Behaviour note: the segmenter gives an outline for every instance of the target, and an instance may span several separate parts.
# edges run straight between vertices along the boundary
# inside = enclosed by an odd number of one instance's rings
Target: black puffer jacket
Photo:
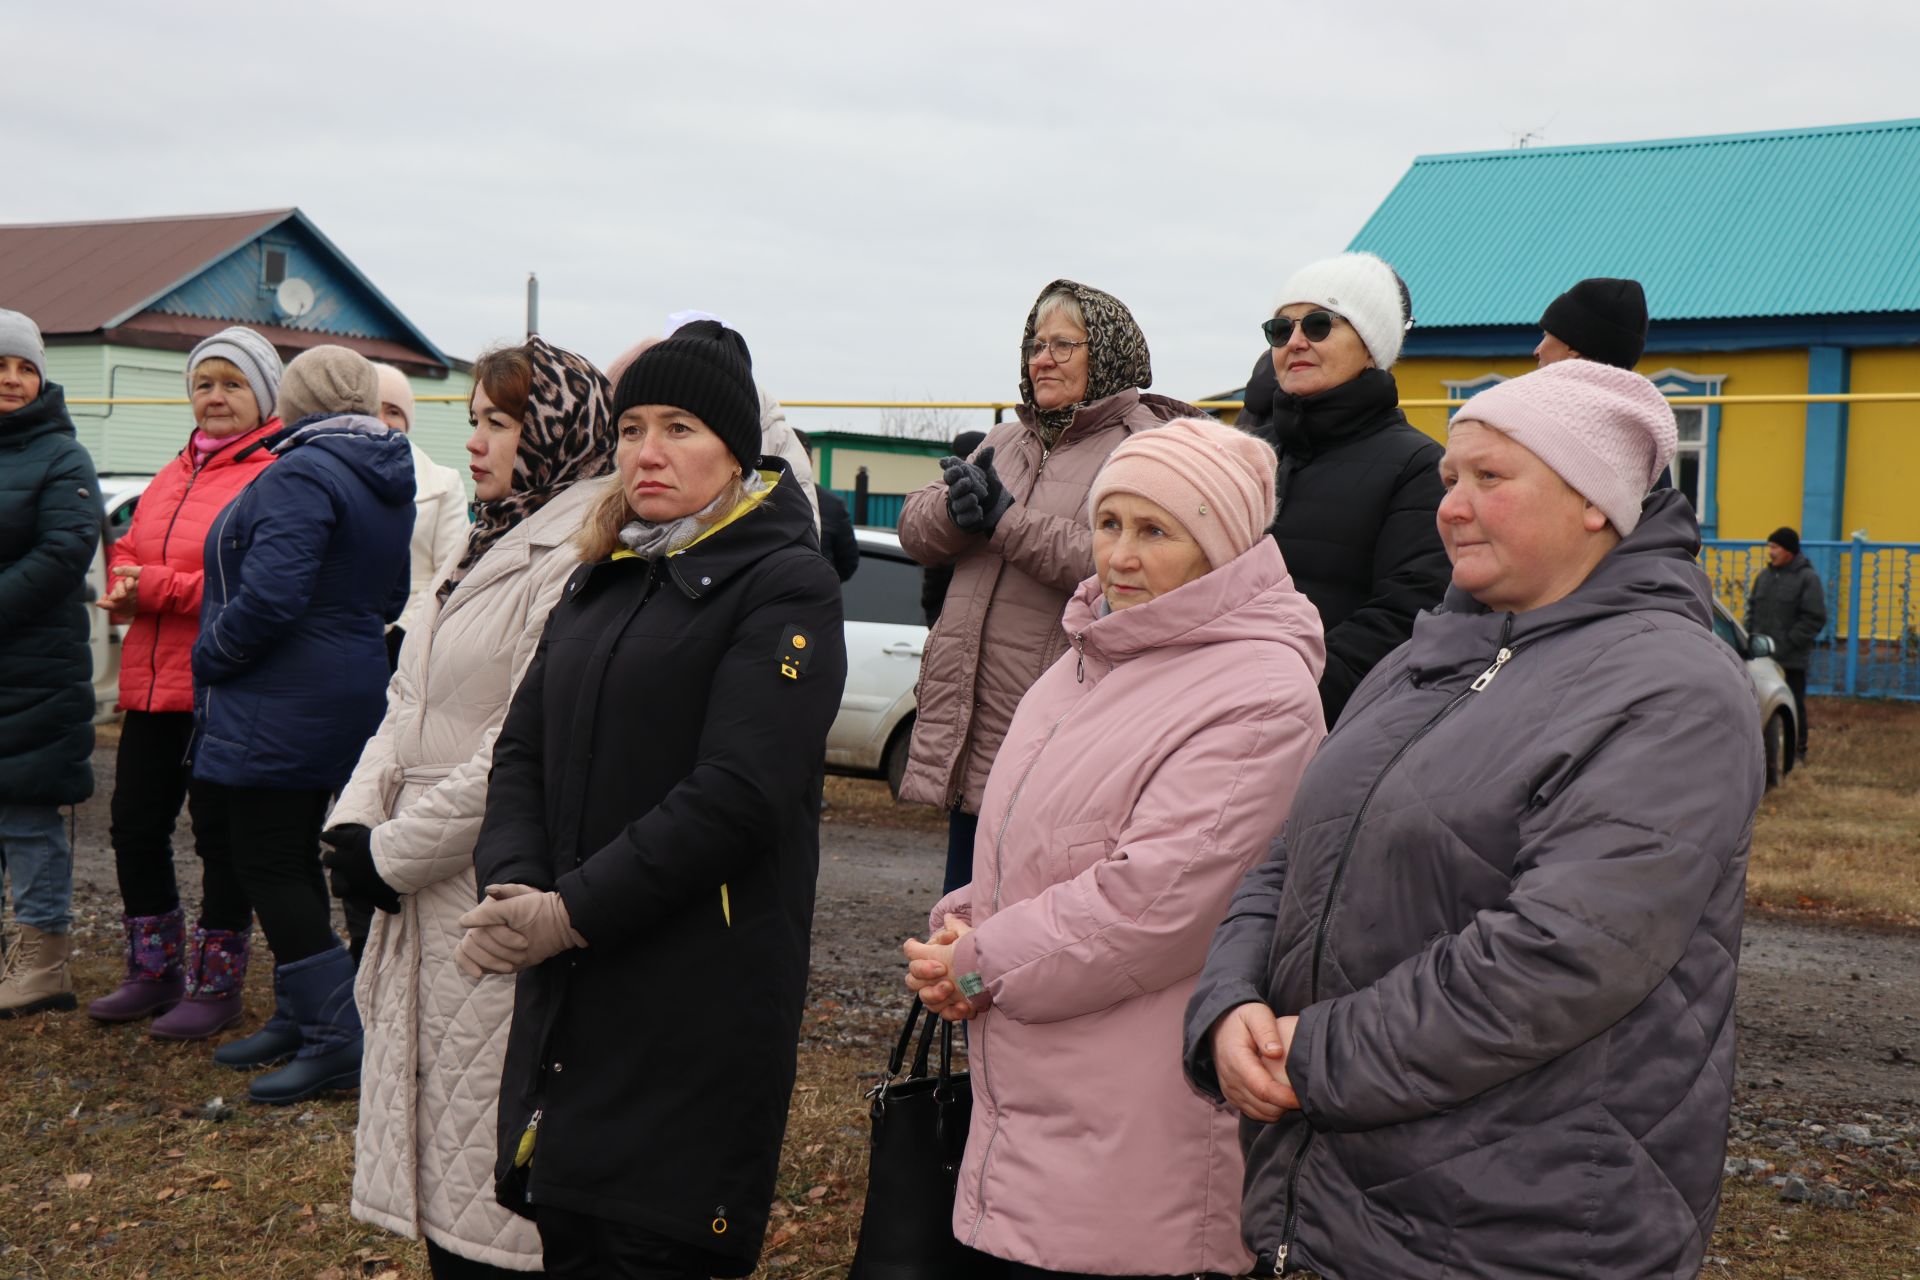
[[[1252,1000],[1301,1017],[1285,1069],[1305,1108],[1272,1125],[1242,1122],[1249,1153],[1243,1228],[1255,1253],[1342,1280],[1354,1277],[1691,1277],[1697,1274],[1717,1211],[1735,1061],[1733,1003],[1748,845],[1764,779],[1759,727],[1744,666],[1709,630],[1711,587],[1697,563],[1698,528],[1683,497],[1670,489],[1650,496],[1640,526],[1565,600],[1518,615],[1489,613],[1456,590],[1364,684],[1304,775],[1284,836],[1236,892],[1188,1011],[1187,1066],[1194,1083],[1217,1092],[1208,1032],[1224,1011]]]
[[[840,583],[818,548],[810,504],[777,458],[760,461],[780,478],[761,505],[679,554],[657,562],[626,556],[580,568],[566,585],[498,736],[475,863],[479,884],[515,882],[558,891],[588,944],[520,975],[498,1107],[498,1196],[504,1205],[530,1217],[534,1203],[637,1225],[734,1261],[739,1276],[753,1268],[764,1234],[794,1075],[814,900],[824,744],[846,681]],[[530,1166],[513,1166],[524,1130],[540,1116]]]
[[[1444,493],[1437,472],[1442,446],[1408,423],[1398,407],[1398,388],[1389,372],[1369,368],[1353,381],[1306,399],[1279,392],[1270,354],[1263,355],[1250,376],[1238,425],[1271,443],[1280,455],[1278,515],[1272,528],[1295,582],[1319,610],[1327,638],[1327,664],[1320,686],[1327,723],[1334,725],[1352,693],[1371,668],[1410,635],[1415,614],[1438,603],[1450,579],[1450,566],[1436,528],[1436,510]]]
[[[1775,647],[1774,658],[1784,669],[1803,670],[1808,666],[1814,642],[1826,624],[1827,612],[1824,592],[1817,572],[1803,553],[1797,553],[1784,566],[1765,566],[1756,576],[1751,587],[1746,613],[1746,629],[1750,635],[1765,635],[1772,639]]]
[[[47,381],[35,401],[0,418],[0,805],[74,805],[91,797],[94,700],[86,598],[88,568],[101,536],[103,512],[95,469],[68,416],[61,386]]]

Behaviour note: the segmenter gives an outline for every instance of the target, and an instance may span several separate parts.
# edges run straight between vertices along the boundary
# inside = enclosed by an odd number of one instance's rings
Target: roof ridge
[[[296,205],[275,208],[229,212],[197,214],[160,215],[126,218],[89,219],[12,223],[0,223],[0,229],[50,229],[55,228],[142,224],[168,222],[204,222],[286,215],[297,211]]]
[[[1414,157],[1412,165],[1469,161],[1520,160],[1579,154],[1660,150],[1854,134],[1920,130],[1920,117],[1863,122],[1728,134],[1700,135],[1542,147],[1519,147],[1489,150],[1422,154]]]

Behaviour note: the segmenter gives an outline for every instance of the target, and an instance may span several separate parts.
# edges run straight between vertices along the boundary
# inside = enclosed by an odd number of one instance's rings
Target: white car
[[[859,570],[843,584],[844,634],[848,672],[840,710],[830,730],[826,747],[826,767],[832,773],[885,778],[896,799],[904,772],[916,705],[915,692],[928,630],[921,609],[922,567],[903,551],[894,531],[860,527],[855,530],[861,558]]]
[[[1748,636],[1744,628],[1716,598],[1713,605],[1715,633],[1744,660],[1754,689],[1758,713],[1762,721],[1766,771],[1765,784],[1769,789],[1779,784],[1795,767],[1796,728],[1801,711],[1786,681],[1784,673],[1773,657],[1773,641],[1767,636]]]
[[[107,588],[106,559],[110,546],[128,531],[139,497],[152,480],[153,476],[105,473],[98,476],[105,511],[99,543],[89,570],[88,612],[97,723],[113,719],[118,698],[121,645],[127,627],[111,623],[104,612],[92,607],[93,602],[103,597]]]

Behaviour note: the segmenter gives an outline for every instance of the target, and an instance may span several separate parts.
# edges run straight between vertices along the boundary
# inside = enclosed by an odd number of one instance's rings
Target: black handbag
[[[923,1008],[917,997],[890,1057],[886,1077],[872,1090],[869,1177],[858,1245],[846,1280],[983,1280],[1004,1273],[1005,1264],[962,1245],[953,1235],[952,1216],[956,1185],[971,1116],[972,1098],[969,1074],[952,1072],[953,1024],[929,1012],[908,1075],[899,1076]],[[938,1075],[929,1075],[931,1050],[936,1033],[940,1043]]]

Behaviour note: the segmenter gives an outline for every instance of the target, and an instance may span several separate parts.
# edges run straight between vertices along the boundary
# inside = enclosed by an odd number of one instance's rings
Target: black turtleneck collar
[[[1273,415],[1269,426],[1270,440],[1282,454],[1304,462],[1323,450],[1364,437],[1402,420],[1398,407],[1398,385],[1390,372],[1368,367],[1352,380],[1309,397],[1295,396],[1276,390],[1273,399]]]

